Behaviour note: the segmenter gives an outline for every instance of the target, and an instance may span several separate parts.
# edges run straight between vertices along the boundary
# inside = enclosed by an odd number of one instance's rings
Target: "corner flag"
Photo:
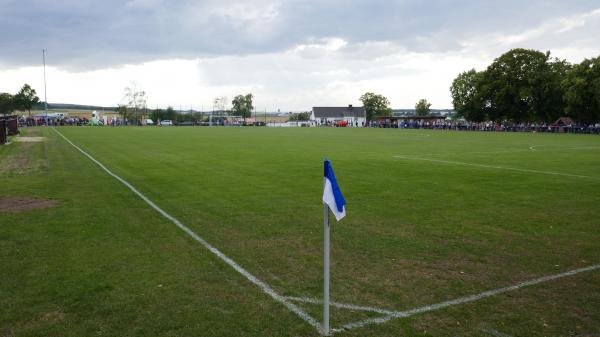
[[[324,270],[323,283],[323,321],[321,327],[321,334],[325,336],[330,336],[329,320],[330,298],[329,294],[330,274],[330,231],[329,212],[332,211],[337,221],[341,220],[346,215],[345,208],[346,203],[344,198],[337,183],[333,169],[329,160],[324,159],[324,190],[322,200],[324,204],[324,247],[323,266]]]
[[[345,205],[346,203],[344,198],[337,183],[335,175],[333,169],[329,160],[324,160],[324,176],[325,180],[323,196],[323,202],[328,205],[330,209],[333,213],[337,221],[341,220],[346,214],[345,209]]]

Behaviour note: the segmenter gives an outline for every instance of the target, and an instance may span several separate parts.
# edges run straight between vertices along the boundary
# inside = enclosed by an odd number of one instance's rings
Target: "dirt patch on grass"
[[[0,174],[24,174],[28,172],[38,171],[42,171],[46,169],[48,165],[47,161],[43,159],[31,160],[26,155],[22,154],[17,154],[19,155],[5,157],[0,165]]]
[[[36,151],[35,147],[40,146],[37,141],[26,141],[19,144],[19,151],[16,153],[8,155],[0,160],[0,174],[24,174],[30,172],[43,171],[48,168],[48,162],[38,150],[38,153],[31,153],[31,151]],[[44,137],[28,137],[31,138],[46,138]],[[23,138],[22,136],[17,138]]]
[[[31,210],[38,209],[53,207],[59,205],[60,201],[56,200],[46,199],[38,199],[23,197],[0,197],[0,212],[7,212],[14,213],[23,212]]]
[[[56,310],[54,311],[48,312],[41,315],[35,320],[39,321],[56,321],[63,320],[65,315],[62,311]]]

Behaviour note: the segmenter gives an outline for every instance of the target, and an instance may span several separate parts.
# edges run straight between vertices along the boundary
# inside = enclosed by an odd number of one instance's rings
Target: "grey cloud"
[[[399,50],[440,52],[460,49],[463,41],[482,35],[496,33],[517,34],[540,24],[550,17],[586,12],[598,6],[597,1],[589,0],[561,1],[557,0],[528,2],[511,0],[501,2],[472,0],[396,1],[374,0],[346,1],[341,0],[305,1],[190,1],[135,0],[127,2],[114,0],[98,1],[81,0],[59,1],[36,0],[0,1],[0,66],[40,65],[41,48],[49,49],[49,63],[73,70],[100,68],[160,59],[263,54],[285,50],[320,39],[340,38],[348,42],[348,46],[362,46],[363,50],[355,51],[346,48],[342,51],[349,57],[373,57],[378,53],[393,53]]]

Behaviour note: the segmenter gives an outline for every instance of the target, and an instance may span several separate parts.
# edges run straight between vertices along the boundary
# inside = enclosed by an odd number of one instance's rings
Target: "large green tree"
[[[13,95],[12,95],[8,93],[0,93],[0,114],[7,115],[11,114],[15,109],[14,99]]]
[[[479,122],[484,121],[486,117],[484,102],[481,96],[481,90],[483,73],[472,69],[458,75],[454,80],[450,88],[452,99],[452,103],[457,117],[465,118],[467,120]]]
[[[232,101],[232,113],[237,116],[241,116],[245,122],[246,118],[251,117],[252,110],[254,109],[253,104],[253,95],[251,93],[244,95],[236,95]]]
[[[560,85],[561,72],[566,68],[566,64],[562,63],[565,67],[552,65],[549,52],[545,53],[533,50],[523,49],[512,49],[495,60],[486,70],[483,75],[482,95],[489,103],[488,118],[492,120],[510,120],[516,122],[538,120],[548,120],[561,113],[564,107],[562,103],[562,93]]]
[[[585,60],[578,65],[571,65],[563,60],[550,58],[550,52],[544,53],[535,50],[513,49],[497,58],[483,73],[472,70],[459,74],[450,88],[454,106],[457,116],[474,121],[495,120],[493,121],[509,120],[517,122],[528,121],[551,122],[566,114],[578,122],[591,123],[600,121],[600,57]]]
[[[376,117],[385,116],[391,116],[393,110],[389,107],[390,103],[388,99],[385,96],[368,92],[359,97],[362,103],[366,114],[366,119],[367,123]]]
[[[579,64],[573,66],[562,81],[562,85],[564,92],[564,97],[566,105],[565,109],[568,115],[577,120],[582,122],[591,123],[600,121],[600,57],[590,59],[586,59]]]
[[[22,88],[19,91],[14,97],[14,107],[19,110],[24,111],[28,111],[29,118],[31,116],[31,108],[36,104],[40,102],[39,98],[35,90],[28,84],[24,84]]]
[[[429,115],[430,111],[431,103],[430,103],[425,99],[421,99],[416,103],[415,107],[416,115],[419,116],[425,116]]]

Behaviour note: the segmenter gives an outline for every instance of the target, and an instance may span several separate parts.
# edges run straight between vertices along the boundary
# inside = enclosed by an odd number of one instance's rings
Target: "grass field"
[[[332,224],[332,301],[399,311],[405,311],[600,263],[600,136],[432,131],[385,129],[273,128],[116,128],[67,127],[57,128],[62,134],[282,296],[320,298],[322,290],[322,157],[331,159],[347,203],[347,218]],[[318,336],[318,331],[269,296],[170,222],[49,128],[23,129],[25,135],[47,137],[43,143],[19,143],[0,147],[0,196],[50,198],[62,202],[55,207],[19,213],[0,213],[0,336]],[[338,336],[600,336],[600,270],[592,270],[471,302],[338,332]],[[336,328],[382,314],[333,307],[332,326]],[[321,305],[295,302],[305,312],[320,321]]]

